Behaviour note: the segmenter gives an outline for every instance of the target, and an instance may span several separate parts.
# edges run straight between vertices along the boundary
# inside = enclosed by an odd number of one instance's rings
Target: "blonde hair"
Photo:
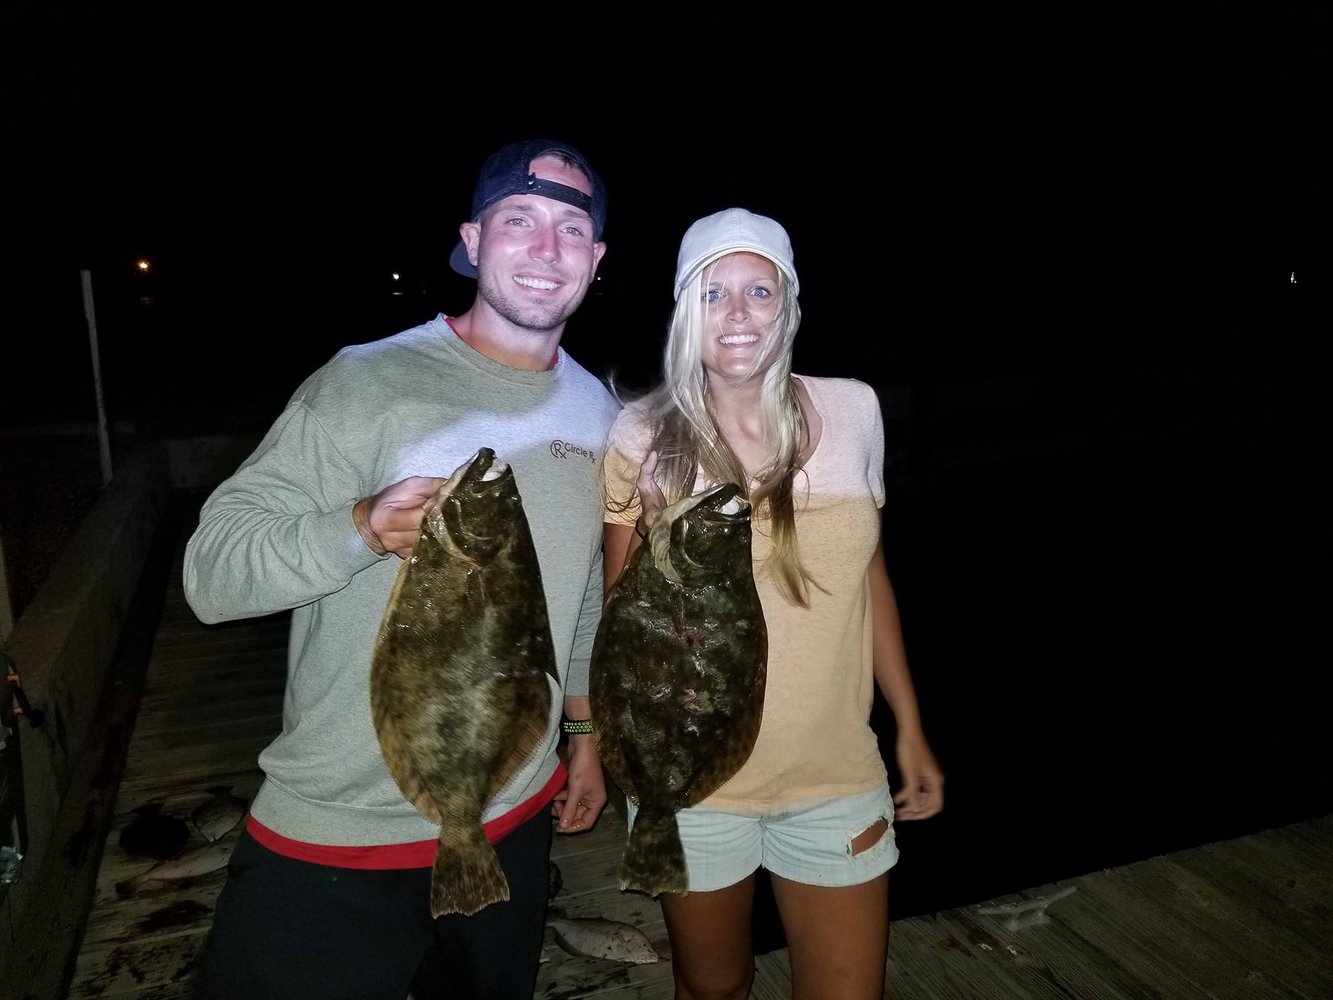
[[[756,358],[746,377],[753,377],[763,370],[759,406],[774,459],[756,475],[753,487],[744,467],[719,428],[709,405],[708,378],[701,359],[704,330],[704,291],[716,259],[700,269],[683,287],[670,317],[664,354],[662,382],[644,397],[653,437],[650,449],[658,451],[657,478],[668,504],[693,494],[700,476],[707,483],[736,483],[753,506],[755,516],[767,518],[773,547],[764,570],[772,573],[779,591],[793,604],[808,608],[808,586],[818,586],[799,559],[795,523],[795,493],[808,431],[805,418],[791,375],[793,343],[801,322],[801,311],[786,274],[777,269],[779,302],[763,353]]]

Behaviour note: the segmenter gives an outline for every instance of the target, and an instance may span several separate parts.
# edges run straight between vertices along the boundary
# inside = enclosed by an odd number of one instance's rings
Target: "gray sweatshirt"
[[[546,740],[487,807],[483,819],[494,820],[537,792],[554,776],[563,697],[587,694],[588,662],[602,604],[601,511],[597,484],[605,439],[619,405],[601,382],[561,350],[552,370],[536,372],[508,368],[471,349],[441,317],[377,342],[345,348],[301,385],[252,455],[207,499],[184,556],[185,597],[200,620],[209,623],[292,611],[282,731],[258,757],[266,778],[251,807],[255,819],[283,836],[304,842],[336,846],[374,846],[432,839],[439,831],[407,802],[385,767],[372,721],[368,684],[373,649],[400,558],[376,556],[361,540],[350,517],[353,503],[411,475],[447,477],[483,445],[512,466],[539,559],[562,691],[554,687]]]

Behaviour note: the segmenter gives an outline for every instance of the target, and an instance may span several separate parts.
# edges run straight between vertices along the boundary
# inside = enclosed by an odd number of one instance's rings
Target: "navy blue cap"
[[[600,178],[580,153],[567,143],[538,138],[518,141],[505,145],[488,158],[478,174],[473,194],[471,220],[476,222],[487,208],[506,197],[517,194],[536,194],[569,204],[588,212],[594,222],[594,240],[600,240],[604,229],[607,205],[605,188]],[[588,178],[592,192],[590,196],[577,189],[537,177],[529,169],[532,161],[548,153],[559,153],[568,157]],[[461,274],[475,279],[477,273],[468,258],[466,247],[461,240],[450,255],[451,268]]]

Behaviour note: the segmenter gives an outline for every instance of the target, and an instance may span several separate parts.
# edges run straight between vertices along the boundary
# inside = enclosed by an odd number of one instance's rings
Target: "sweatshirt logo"
[[[578,457],[582,457],[596,465],[597,456],[594,451],[585,447],[566,441],[553,440],[550,445],[550,452],[554,457],[562,459],[570,459]]]

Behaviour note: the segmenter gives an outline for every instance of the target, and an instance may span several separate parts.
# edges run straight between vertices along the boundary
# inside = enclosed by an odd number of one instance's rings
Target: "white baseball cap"
[[[794,266],[794,256],[790,240],[784,228],[773,219],[738,208],[730,208],[705,217],[692,224],[683,237],[678,256],[673,298],[678,299],[683,287],[706,265],[730,253],[749,252],[763,256],[773,262],[790,282],[793,296],[799,293],[799,283]]]

